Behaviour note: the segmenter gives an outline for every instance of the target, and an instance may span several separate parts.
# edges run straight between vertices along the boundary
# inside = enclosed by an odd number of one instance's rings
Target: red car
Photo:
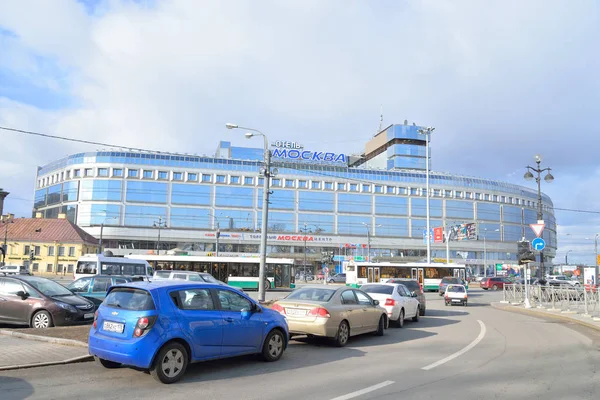
[[[490,289],[495,291],[496,290],[501,289],[503,288],[505,284],[511,284],[512,282],[508,279],[504,277],[491,277],[487,278],[481,279],[480,286],[482,289],[486,290]]]

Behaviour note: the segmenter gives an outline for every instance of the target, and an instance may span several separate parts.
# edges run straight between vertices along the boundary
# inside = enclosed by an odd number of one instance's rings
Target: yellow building
[[[41,213],[37,213],[36,218],[14,218],[10,215],[3,216],[0,226],[0,233],[6,252],[4,263],[8,265],[20,265],[29,266],[31,272],[35,275],[42,276],[73,275],[77,260],[82,254],[96,253],[98,248],[98,240],[74,224],[67,220],[65,214],[59,214],[59,219],[41,219]]]

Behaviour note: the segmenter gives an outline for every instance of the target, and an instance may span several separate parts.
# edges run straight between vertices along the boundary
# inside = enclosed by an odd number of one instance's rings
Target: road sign
[[[537,224],[530,224],[530,226],[533,231],[538,238],[540,237],[544,229],[545,225],[544,223],[539,223]]]
[[[538,237],[532,241],[532,245],[533,249],[537,251],[543,251],[546,245],[544,240],[543,239]]]

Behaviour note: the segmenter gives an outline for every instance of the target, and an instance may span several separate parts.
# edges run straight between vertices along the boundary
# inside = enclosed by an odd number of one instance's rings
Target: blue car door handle
[[[234,320],[233,318],[229,317],[228,317],[224,319],[226,322],[233,322]]]

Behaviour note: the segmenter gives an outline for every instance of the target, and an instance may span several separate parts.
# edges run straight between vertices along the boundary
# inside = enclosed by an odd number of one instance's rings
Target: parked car
[[[418,281],[413,279],[399,278],[392,278],[387,281],[387,283],[398,283],[402,284],[407,287],[411,294],[416,292],[417,296],[416,298],[419,302],[420,308],[420,315],[424,317],[426,310],[426,298],[423,291],[421,286]]]
[[[97,306],[99,306],[106,296],[108,290],[111,286],[124,283],[132,282],[133,278],[128,276],[98,275],[95,276],[79,278],[66,286],[69,290],[90,300]]]
[[[24,266],[14,265],[3,265],[5,266],[0,266],[0,274],[9,275],[31,275],[31,273],[28,267]]]
[[[92,322],[96,308],[93,302],[72,292],[56,282],[45,278],[22,275],[0,276],[0,322],[9,324],[28,325],[33,328],[46,328],[54,326],[69,325]]]
[[[278,361],[288,344],[288,330],[285,318],[277,312],[261,306],[244,294],[225,285],[175,280],[158,280],[149,282],[134,282],[112,287],[96,314],[89,338],[89,352],[99,364],[107,368],[113,368],[124,365],[148,370],[155,379],[163,383],[174,383],[182,378],[189,363],[258,353],[267,361]]]
[[[386,310],[389,319],[394,322],[397,327],[402,328],[404,325],[405,318],[412,318],[412,322],[418,322],[420,314],[420,304],[417,298],[417,294],[409,290],[404,284],[396,283],[374,283],[362,285],[360,289],[379,302]]]
[[[331,283],[346,283],[346,274],[344,273],[338,273],[340,274],[335,274],[328,278],[328,282]]]
[[[448,277],[443,277],[439,285],[439,296],[443,296],[445,292],[447,286],[451,284],[462,284],[462,280],[459,278],[447,276]]]
[[[203,272],[187,271],[181,271],[162,270],[154,272],[153,279],[173,279],[202,282],[220,284],[225,285],[225,283],[213,277],[211,274]]]
[[[481,288],[485,290],[489,290],[490,289],[495,291],[496,290],[501,289],[503,288],[505,284],[510,284],[512,283],[508,278],[504,277],[488,277],[488,278],[481,281],[480,286]]]
[[[467,307],[468,299],[468,294],[467,290],[464,285],[451,284],[453,285],[448,285],[445,291],[444,296],[444,301],[446,306],[454,304],[461,304]]]
[[[286,317],[288,323],[290,335],[303,335],[325,337],[333,339],[338,347],[345,346],[351,336],[372,332],[381,337],[389,324],[386,310],[379,305],[379,301],[373,299],[363,291],[346,287],[327,287],[321,286],[305,286],[292,292],[285,298],[274,303],[272,309],[279,312]]]
[[[549,275],[548,277],[547,275],[547,280],[548,284],[554,286],[567,285],[570,287],[578,287],[581,283],[577,280],[573,280],[564,275]]]

